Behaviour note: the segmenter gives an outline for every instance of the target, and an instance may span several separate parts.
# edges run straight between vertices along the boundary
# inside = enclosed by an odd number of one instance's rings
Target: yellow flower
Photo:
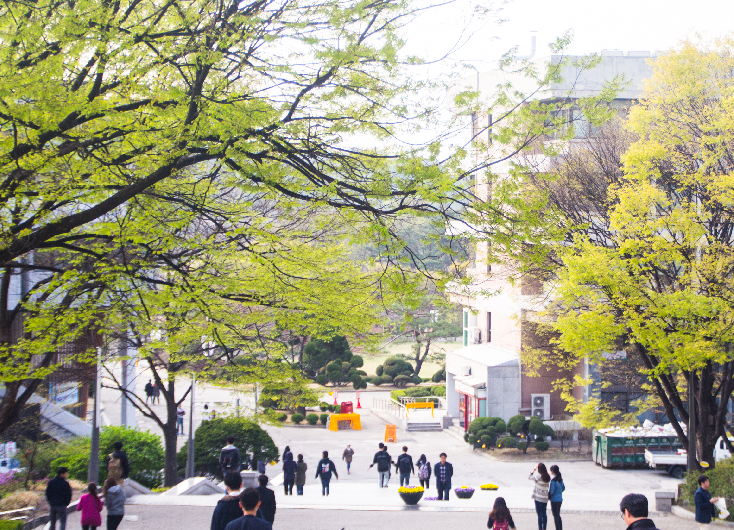
[[[498,486],[493,484],[485,484],[480,486],[480,488],[483,490],[497,490],[498,488]]]
[[[424,492],[424,488],[420,486],[416,486],[412,487],[400,487],[398,490],[399,493],[415,493]]]

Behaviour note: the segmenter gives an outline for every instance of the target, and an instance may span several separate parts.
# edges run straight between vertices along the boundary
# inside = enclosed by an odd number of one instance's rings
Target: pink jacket
[[[98,498],[96,498],[89,493],[86,493],[81,497],[77,506],[76,510],[82,512],[81,517],[81,524],[100,527],[102,523],[100,514],[103,508],[103,502]]]

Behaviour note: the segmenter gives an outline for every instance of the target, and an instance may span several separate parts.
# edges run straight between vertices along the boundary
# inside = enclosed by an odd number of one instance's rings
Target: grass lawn
[[[394,355],[401,354],[410,354],[412,351],[412,343],[406,342],[401,343],[393,343],[376,354],[370,354],[362,353],[364,360],[364,365],[362,369],[370,376],[375,374],[375,370],[377,366],[383,364],[386,359]],[[431,346],[431,352],[447,353],[462,348],[462,341],[458,338],[453,342],[434,342]],[[444,363],[425,362],[422,366],[420,376],[425,378],[431,376],[437,371],[443,367]]]

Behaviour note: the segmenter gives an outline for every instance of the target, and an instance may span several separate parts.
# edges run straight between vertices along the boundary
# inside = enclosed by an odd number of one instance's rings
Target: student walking
[[[505,501],[504,497],[497,497],[495,500],[492,511],[489,513],[489,517],[487,525],[487,528],[491,530],[504,530],[515,529],[515,525]]]
[[[235,436],[229,435],[226,439],[227,444],[221,449],[219,462],[222,472],[222,476],[225,477],[228,473],[239,472],[241,463],[241,457],[239,449],[234,444],[235,440]]]
[[[710,480],[706,475],[702,475],[697,478],[699,486],[694,495],[695,507],[695,521],[699,523],[699,527],[703,530],[708,529],[714,514],[714,505],[718,500],[718,498],[713,498],[709,491],[710,485]]]
[[[239,494],[239,504],[242,510],[242,516],[229,523],[224,530],[272,530],[272,525],[256,516],[261,505],[260,495],[256,488],[247,488]]]
[[[529,480],[535,481],[535,487],[532,496],[535,502],[535,506],[538,518],[538,530],[547,530],[547,505],[549,497],[549,493],[551,478],[547,471],[546,466],[542,463],[538,463],[529,476]]]
[[[451,487],[451,479],[453,475],[453,465],[447,462],[447,457],[446,453],[440,453],[440,462],[435,465],[434,472],[438,493],[438,501],[442,500],[449,501],[449,494]]]
[[[350,474],[350,469],[354,453],[354,450],[350,447],[352,446],[348,444],[346,448],[343,453],[342,458],[346,463],[347,469],[348,474]]]
[[[145,384],[144,390],[146,395],[146,399],[145,401],[147,405],[149,398],[152,402],[154,394],[153,391],[153,386],[151,382],[151,380],[150,379],[146,385]]]
[[[184,416],[186,414],[180,403],[177,408],[176,414],[176,418],[177,434],[184,435]]]
[[[425,454],[422,454],[419,459],[417,463],[419,471],[418,477],[419,475],[420,485],[426,490],[430,489],[431,466],[426,457]]]
[[[81,512],[81,524],[83,530],[96,530],[96,528],[101,526],[101,512],[103,508],[103,504],[97,494],[97,486],[93,483],[89,483],[87,487],[87,493],[82,495],[77,506],[76,510]]]
[[[328,451],[323,451],[322,458],[317,465],[316,474],[316,478],[321,478],[322,488],[322,496],[329,496],[329,484],[332,472],[338,481],[338,475],[336,471],[335,464],[328,458]]]
[[[277,506],[276,505],[276,499],[273,490],[267,488],[268,478],[266,475],[260,475],[258,478],[259,485],[257,489],[259,493],[261,505],[259,509],[263,519],[272,525],[274,522]]]
[[[118,441],[113,444],[114,451],[108,455],[107,464],[108,475],[114,478],[117,484],[121,486],[124,484],[124,480],[128,478],[130,469],[129,460],[126,452],[122,450],[123,446],[122,442]]]
[[[298,465],[294,461],[292,452],[288,451],[284,456],[284,460],[282,468],[284,473],[284,489],[285,495],[293,495],[293,487],[295,482]]]
[[[50,516],[50,530],[56,530],[56,522],[58,519],[61,530],[65,530],[66,526],[67,514],[66,510],[72,498],[72,489],[67,479],[69,470],[65,467],[59,467],[57,470],[57,476],[48,482],[45,494],[49,506]]]
[[[560,514],[561,506],[563,500],[562,496],[562,492],[565,491],[565,486],[558,466],[553,464],[550,468],[550,473],[552,477],[549,489],[549,499],[551,503],[551,509],[554,520],[555,530],[562,530],[562,522]]]
[[[378,452],[373,456],[373,462],[368,469],[370,469],[377,463],[378,481],[379,488],[388,487],[390,469],[392,462],[392,460],[383,443],[380,443]]]
[[[220,499],[217,504],[212,515],[210,530],[224,530],[230,522],[242,517],[242,511],[239,504],[239,496],[242,484],[242,476],[238,473],[233,472],[225,475],[224,479],[227,495]]]
[[[297,468],[295,482],[297,491],[297,495],[303,495],[303,489],[305,484],[306,478],[306,474],[308,467],[303,458],[302,454],[298,454]]]
[[[119,486],[114,478],[110,477],[104,482],[103,492],[105,503],[107,510],[107,530],[116,530],[120,524],[124,516],[125,495],[121,486]]]
[[[159,405],[160,403],[160,396],[162,388],[162,386],[159,386],[157,382],[156,384],[153,385],[153,397],[152,401],[155,405],[156,401]]]
[[[411,456],[407,454],[408,449],[407,445],[402,447],[403,453],[399,456],[395,465],[396,469],[396,473],[399,473],[400,481],[400,487],[409,485],[410,473],[415,474],[414,464]]]

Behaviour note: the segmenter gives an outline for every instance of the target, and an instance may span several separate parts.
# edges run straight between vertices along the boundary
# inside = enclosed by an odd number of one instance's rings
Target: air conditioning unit
[[[550,394],[531,394],[531,410],[532,415],[537,417],[542,420],[546,421],[551,419],[550,414]]]
[[[469,340],[471,344],[479,344],[482,342],[481,339],[481,329],[478,327],[470,327],[469,330]]]
[[[467,376],[471,375],[471,367],[467,365],[468,366],[461,366],[461,375],[463,376]]]

